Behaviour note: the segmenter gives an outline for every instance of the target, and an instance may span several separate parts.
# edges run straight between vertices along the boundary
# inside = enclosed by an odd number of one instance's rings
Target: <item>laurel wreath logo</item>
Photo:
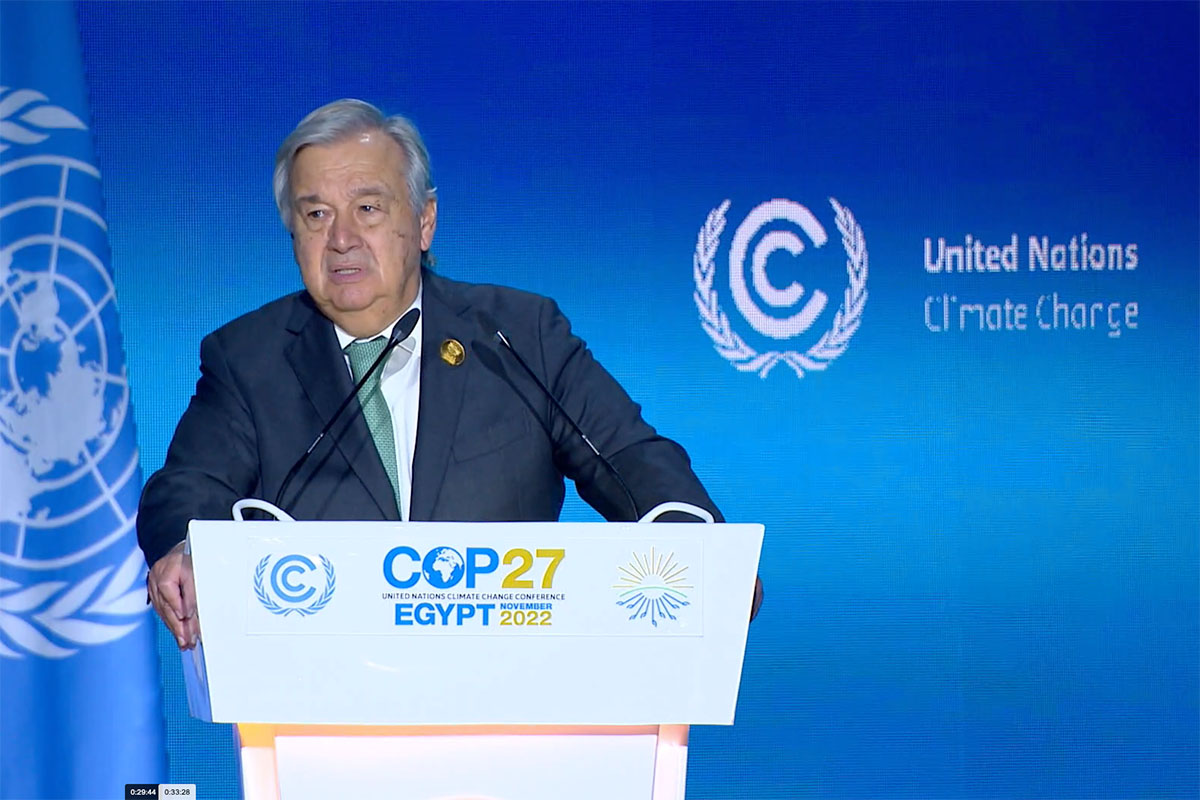
[[[6,142],[17,144],[37,144],[48,138],[49,134],[41,132],[47,129],[86,129],[86,125],[69,111],[61,107],[45,103],[48,99],[44,94],[30,89],[20,89],[9,91],[8,87],[0,86],[0,153],[11,147]]]
[[[294,606],[280,606],[267,592],[263,582],[263,577],[272,555],[267,555],[258,564],[255,571],[254,582],[255,595],[266,609],[274,614],[285,616],[296,613],[306,616],[312,615],[323,609],[329,602],[336,587],[336,580],[334,568],[330,561],[323,555],[318,556],[324,571],[326,582],[326,588],[312,604],[306,607]]]
[[[141,620],[125,623],[100,622],[95,618],[140,617],[149,611],[144,588],[145,563],[140,549],[135,546],[123,563],[115,569],[111,566],[102,567],[74,585],[64,581],[46,581],[26,586],[0,577],[0,630],[19,647],[32,654],[52,658],[63,658],[75,654],[79,650],[55,644],[46,634],[76,645],[98,645],[119,639],[137,627]],[[10,648],[0,641],[0,657],[23,658],[23,653]]]
[[[756,372],[763,380],[778,363],[785,362],[801,379],[807,371],[820,371],[844,352],[851,338],[860,325],[867,296],[868,257],[864,235],[850,210],[831,197],[829,201],[835,213],[836,224],[847,256],[846,264],[848,284],[830,329],[806,352],[772,350],[760,353],[746,343],[730,324],[727,316],[720,306],[713,284],[716,272],[715,261],[730,204],[728,199],[711,211],[699,232],[693,261],[694,299],[704,328],[718,353],[741,372]]]
[[[0,657],[24,659],[26,653],[49,658],[66,658],[80,651],[71,645],[97,645],[115,641],[138,627],[142,620],[122,621],[145,615],[149,611],[144,588],[146,569],[141,550],[135,545],[119,566],[111,563],[89,573],[79,581],[47,580],[26,584],[0,576]],[[0,153],[15,145],[34,145],[45,141],[55,129],[86,130],[86,125],[70,111],[48,102],[47,96],[35,90],[0,87]],[[81,169],[98,178],[93,166],[67,158],[51,159],[48,163],[61,163],[64,169]],[[11,250],[0,256],[0,282],[13,278]],[[34,492],[38,483],[31,473],[22,488]],[[8,502],[21,493],[16,486],[6,485]],[[87,213],[103,228],[101,216],[75,208],[76,213]],[[68,207],[61,196],[55,202],[60,214]],[[1,476],[16,482],[12,472]],[[137,454],[130,454],[135,465]]]

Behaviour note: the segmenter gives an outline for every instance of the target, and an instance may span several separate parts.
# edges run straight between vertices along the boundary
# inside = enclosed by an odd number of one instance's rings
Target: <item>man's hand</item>
[[[191,556],[183,554],[185,542],[181,542],[156,561],[149,572],[147,583],[150,602],[176,639],[181,650],[194,647],[199,637],[199,627],[196,615],[194,582]]]

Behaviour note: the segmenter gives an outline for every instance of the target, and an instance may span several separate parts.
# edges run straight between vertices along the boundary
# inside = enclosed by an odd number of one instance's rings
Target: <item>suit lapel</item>
[[[286,356],[303,390],[310,401],[323,425],[333,417],[339,406],[353,390],[353,383],[344,363],[332,323],[318,311],[306,293],[299,293],[288,328],[297,336],[286,350]],[[358,404],[353,401],[343,414],[343,420],[332,429],[328,435],[366,488],[385,519],[394,520],[399,519],[394,493]],[[329,446],[329,442],[323,442],[321,448]]]
[[[465,306],[434,274],[426,272],[423,276],[424,284],[422,304],[423,312],[422,348],[420,366],[420,391],[416,445],[414,454],[410,520],[431,520],[445,475],[462,407],[464,389],[472,358],[471,341],[477,334],[477,325],[463,318]],[[443,342],[449,338],[457,339],[467,349],[466,362],[455,367],[441,359],[440,349]]]

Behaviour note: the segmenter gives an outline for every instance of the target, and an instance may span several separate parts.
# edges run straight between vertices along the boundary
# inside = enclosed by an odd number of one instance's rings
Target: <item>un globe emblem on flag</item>
[[[91,163],[42,148],[27,156],[20,145],[38,144],[48,138],[45,128],[84,127],[71,113],[35,102],[44,95],[19,89],[0,100],[6,110],[17,96],[33,108],[22,117],[26,125],[6,121],[0,140],[0,657],[69,657],[81,647],[115,640],[137,627],[146,610],[141,553],[135,543],[134,521],[141,480],[108,253],[98,171]]]

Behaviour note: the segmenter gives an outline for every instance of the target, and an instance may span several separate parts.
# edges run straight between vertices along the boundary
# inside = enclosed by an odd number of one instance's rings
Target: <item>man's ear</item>
[[[437,215],[437,202],[436,198],[431,198],[427,202],[421,214],[419,222],[420,228],[420,241],[421,245],[420,249],[424,252],[430,250],[436,229]]]

